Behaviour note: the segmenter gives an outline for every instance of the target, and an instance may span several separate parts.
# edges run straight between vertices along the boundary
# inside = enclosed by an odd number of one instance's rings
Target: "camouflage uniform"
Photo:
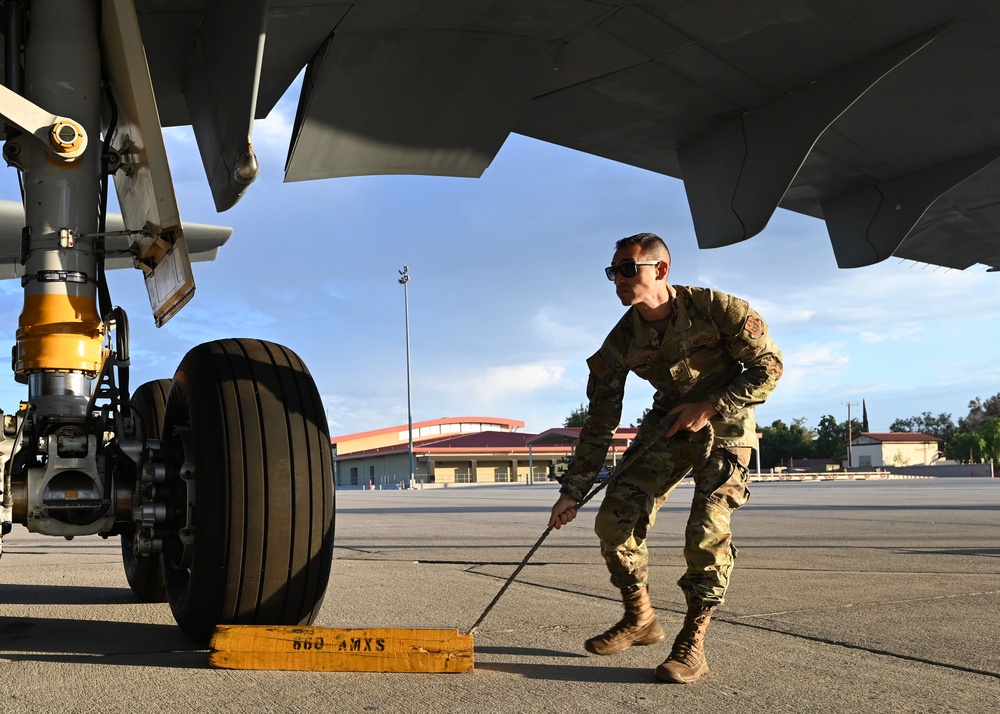
[[[730,514],[748,501],[747,475],[751,449],[758,445],[753,407],[766,401],[782,373],[781,353],[769,336],[766,323],[744,300],[706,288],[674,286],[673,311],[662,325],[647,324],[632,306],[607,337],[599,351],[588,360],[590,375],[587,393],[590,401],[588,418],[582,430],[573,461],[560,489],[580,501],[593,485],[620,421],[626,376],[632,371],[656,387],[652,408],[643,420],[633,447],[649,441],[661,419],[679,404],[708,401],[720,412],[711,421],[716,436],[709,459],[702,465],[695,464],[703,448],[689,431],[655,442],[627,471],[614,475],[598,514],[595,526],[614,586],[630,591],[648,584],[647,533],[666,498],[693,466],[695,492],[685,534],[686,574],[678,581],[690,607],[712,608],[723,602],[737,548],[731,543]]]

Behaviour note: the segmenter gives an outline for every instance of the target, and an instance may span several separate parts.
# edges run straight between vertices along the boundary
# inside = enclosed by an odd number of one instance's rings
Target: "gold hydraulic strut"
[[[45,12],[35,13],[25,51],[23,94],[0,85],[0,111],[6,123],[18,130],[4,145],[4,160],[24,171],[25,223],[21,251],[24,299],[17,332],[13,366],[19,380],[29,383],[29,398],[70,393],[82,401],[90,396],[89,382],[100,372],[104,359],[102,348],[105,330],[98,311],[95,233],[101,166],[100,151],[91,140],[100,130],[100,53],[95,41],[96,21],[91,3],[43,1]],[[56,84],[49,78],[58,72],[62,80]]]
[[[102,347],[104,336],[104,328],[97,310],[97,302],[94,296],[72,295],[61,285],[55,291],[38,294],[26,294],[17,332],[17,357],[14,367],[18,374],[58,371],[81,372],[92,376],[99,372],[103,361]]]

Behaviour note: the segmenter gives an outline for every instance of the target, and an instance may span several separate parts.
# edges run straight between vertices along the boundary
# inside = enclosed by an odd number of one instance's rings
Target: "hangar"
[[[567,428],[549,429],[539,434],[517,431],[525,426],[523,421],[490,417],[453,417],[413,423],[414,481],[418,486],[487,483],[527,484],[548,481],[557,468],[569,460],[578,438],[579,429]],[[335,482],[338,488],[366,488],[405,487],[409,480],[409,427],[405,424],[381,429],[332,437]],[[612,466],[635,436],[636,429],[620,428],[608,456],[608,465]]]

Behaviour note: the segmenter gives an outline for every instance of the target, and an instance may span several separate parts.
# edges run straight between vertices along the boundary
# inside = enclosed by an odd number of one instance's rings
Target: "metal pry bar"
[[[614,469],[608,479],[598,484],[581,500],[576,504],[578,509],[587,503],[598,493],[602,490],[620,473],[630,466],[667,432],[676,420],[677,416],[673,414],[667,414],[660,422],[653,436],[649,441],[639,444],[633,449],[626,452],[623,459]],[[539,538],[466,634],[472,635],[484,620],[516,578],[552,530],[554,526],[548,526]],[[704,463],[711,451],[714,440],[714,430],[709,422],[698,434],[703,434],[705,448],[704,453],[699,456],[699,463]]]

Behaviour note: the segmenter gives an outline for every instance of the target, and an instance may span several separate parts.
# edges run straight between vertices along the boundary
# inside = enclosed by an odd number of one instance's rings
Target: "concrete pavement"
[[[1000,479],[925,479],[901,481],[754,483],[752,501],[733,518],[739,557],[728,602],[713,621],[707,645],[712,674],[694,686],[655,683],[651,671],[666,655],[683,613],[683,596],[673,583],[682,572],[681,538],[692,487],[682,484],[661,512],[651,538],[652,598],[670,635],[667,643],[603,659],[585,654],[581,641],[617,621],[622,607],[609,583],[591,530],[596,503],[585,508],[575,523],[552,534],[475,634],[476,671],[458,675],[214,671],[172,623],[168,606],[135,604],[122,573],[117,542],[82,537],[71,542],[29,534],[19,526],[5,539],[0,569],[0,687],[10,710],[32,712],[218,711],[371,712],[834,712],[982,712],[1000,706]],[[338,494],[337,545],[333,576],[317,625],[469,628],[544,529],[556,487],[500,485],[405,491],[345,491]]]

